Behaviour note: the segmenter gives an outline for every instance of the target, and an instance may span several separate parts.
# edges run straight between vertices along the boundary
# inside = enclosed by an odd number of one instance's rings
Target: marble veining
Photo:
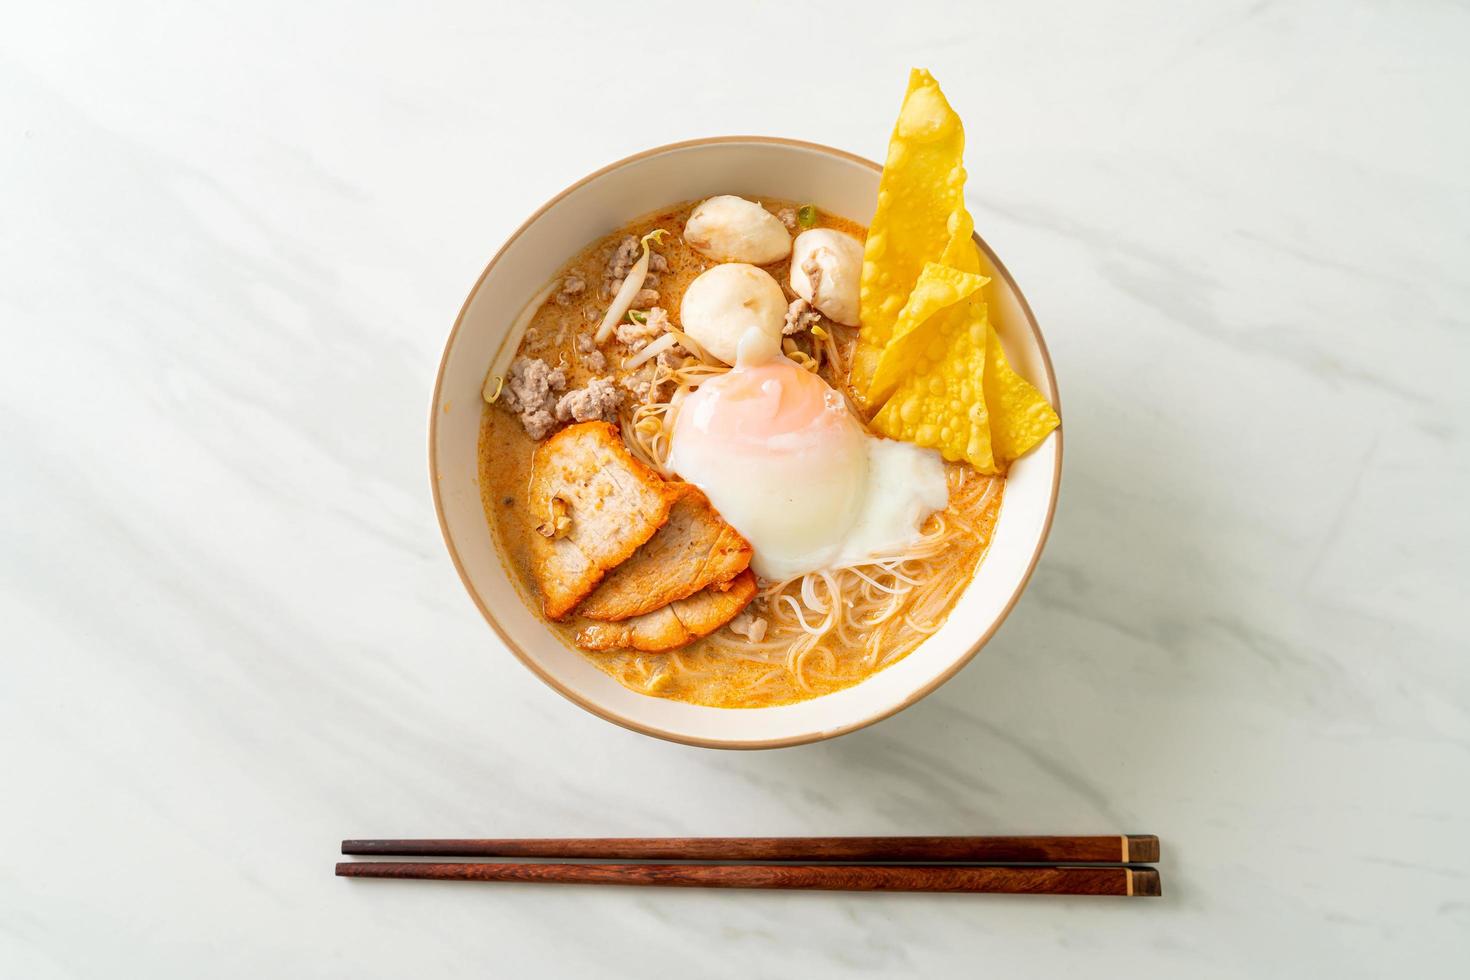
[[[753,4],[746,16],[664,0],[551,14],[536,4],[294,5],[36,3],[8,13],[0,43],[0,629],[3,637],[0,976],[951,976],[1461,976],[1470,962],[1470,671],[1462,606],[1469,579],[1470,131],[1462,124],[1470,14],[1463,4],[908,4],[900,18],[871,3]],[[1067,442],[1061,509],[1032,588],[981,657],[932,697],[882,724],[823,745],[732,755],[661,743],[608,725],[562,701],[501,649],[464,594],[441,545],[427,486],[425,432],[434,366],[459,303],[498,243],[548,196],[596,167],[652,144],[731,131],[799,136],[880,158],[909,64],[932,68],[967,121],[972,211],[1039,315],[1057,365]],[[344,835],[1158,832],[1166,896],[1158,902],[597,890],[339,881],[329,873]]]

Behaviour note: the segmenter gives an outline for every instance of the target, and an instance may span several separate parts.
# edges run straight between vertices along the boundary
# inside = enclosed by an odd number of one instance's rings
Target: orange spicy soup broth
[[[929,634],[908,623],[904,608],[867,636],[848,636],[849,643],[825,641],[819,657],[804,657],[795,672],[785,664],[739,656],[745,638],[725,628],[678,650],[658,654],[635,651],[579,652],[623,685],[641,693],[715,707],[766,707],[808,699],[848,687],[906,655]],[[558,272],[558,280],[577,273],[588,283],[585,291],[564,306],[549,298],[534,316],[517,354],[540,358],[565,370],[568,391],[583,386],[597,374],[584,367],[575,346],[578,335],[595,331],[611,299],[600,290],[608,257],[626,235],[642,236],[659,227],[670,233],[653,247],[667,259],[669,269],[660,275],[658,302],[677,324],[680,300],[690,281],[715,264],[683,244],[682,230],[695,201],[637,220],[592,243]],[[503,561],[529,607],[539,615],[542,601],[531,571],[530,545],[537,521],[527,510],[526,497],[535,445],[512,414],[494,405],[484,406],[478,452],[481,499]],[[1000,489],[975,501],[974,481],[985,481],[963,464],[949,463],[951,505],[941,516],[962,528],[942,554],[930,560],[944,587],[939,606],[929,609],[934,629],[949,611],[987,550],[1003,497]],[[588,622],[574,615],[562,623],[547,621],[547,626],[573,650],[576,632]],[[821,213],[816,227],[831,227],[863,241],[866,231],[861,225]],[[823,321],[823,326],[848,353],[857,330]],[[764,268],[785,287],[788,283],[789,259]],[[622,355],[615,340],[603,347],[610,369]],[[774,213],[796,204],[765,199],[764,206]],[[825,368],[822,375],[835,387],[844,388],[847,379],[828,376]],[[758,598],[751,610],[760,615],[765,598]]]

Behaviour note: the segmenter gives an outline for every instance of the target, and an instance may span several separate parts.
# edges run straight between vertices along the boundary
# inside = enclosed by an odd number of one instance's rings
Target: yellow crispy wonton
[[[931,75],[913,70],[880,184],[879,201],[867,238],[861,286],[862,327],[851,373],[852,389],[875,414],[872,427],[888,436],[939,450],[947,460],[965,460],[983,473],[1003,472],[1011,461],[1035,447],[1060,421],[1043,396],[1010,367],[980,291],[989,279],[980,273],[980,257],[973,239],[973,221],[964,205],[963,128]]]
[[[854,387],[863,397],[880,353],[925,264],[940,258],[964,214],[963,127],[958,115],[949,106],[935,80],[925,70],[912,70],[908,90],[892,135],[880,183],[878,203],[865,243],[860,292],[862,329],[851,375]]]

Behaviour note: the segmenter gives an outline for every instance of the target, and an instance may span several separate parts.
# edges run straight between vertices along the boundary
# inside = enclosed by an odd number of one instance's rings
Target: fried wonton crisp
[[[853,384],[861,396],[877,364],[877,355],[887,343],[900,313],[925,264],[940,259],[958,224],[969,219],[964,213],[963,125],[928,71],[912,70],[908,90],[892,135],[880,183],[878,204],[866,238],[860,293],[862,327],[853,372]]]
[[[922,357],[927,338],[936,331],[944,332],[940,320],[949,317],[965,317],[966,309],[960,302],[975,294],[989,279],[938,263],[927,263],[893,327],[893,335],[881,352],[868,391],[868,400],[878,405],[893,392],[904,375],[914,371]]]
[[[993,326],[988,326],[987,354],[984,372],[984,391],[990,417],[991,440],[995,457],[1004,466],[1028,452],[1061,423],[1058,415],[1040,392],[1011,368]]]
[[[930,74],[915,69],[894,131],[865,250],[861,290],[861,329],[850,372],[850,385],[869,411],[877,410],[872,427],[888,436],[938,450],[947,460],[965,460],[983,473],[1004,472],[1010,462],[1036,446],[1060,421],[1040,392],[1010,367],[980,290],[990,280],[981,273],[981,257],[973,237],[973,219],[964,206],[963,127]]]
[[[957,316],[935,318],[932,329],[926,330],[912,369],[903,378],[871,423],[875,429],[887,436],[938,450],[945,459],[967,461],[983,474],[999,471],[992,449],[989,414],[984,393],[984,370],[989,329],[987,312],[984,302],[966,302]]]

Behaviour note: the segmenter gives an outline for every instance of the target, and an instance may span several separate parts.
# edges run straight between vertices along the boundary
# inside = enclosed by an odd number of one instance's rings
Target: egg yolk
[[[780,580],[824,566],[835,558],[862,508],[868,473],[865,433],[847,411],[839,394],[821,379],[782,356],[758,364],[742,365],[705,383],[684,401],[674,425],[670,465],[681,477],[701,487],[725,518],[750,541],[756,553],[752,565],[762,578]]]

